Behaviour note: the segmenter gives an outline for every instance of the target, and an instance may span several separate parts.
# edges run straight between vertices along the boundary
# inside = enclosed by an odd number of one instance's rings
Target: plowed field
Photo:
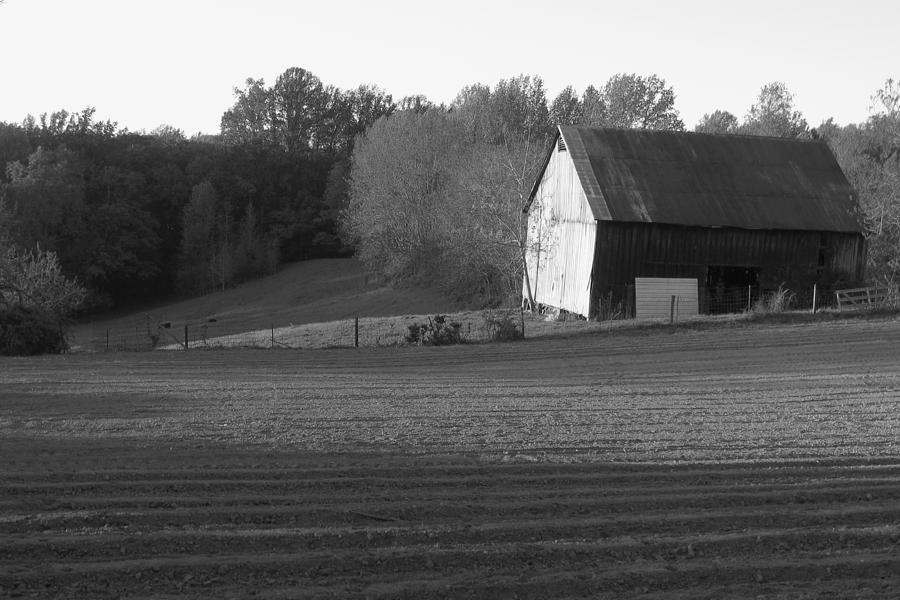
[[[797,326],[771,325],[684,331],[652,330],[484,346],[317,351],[201,351],[0,359],[0,597],[91,598],[584,598],[896,598],[900,592],[900,320],[862,320]]]

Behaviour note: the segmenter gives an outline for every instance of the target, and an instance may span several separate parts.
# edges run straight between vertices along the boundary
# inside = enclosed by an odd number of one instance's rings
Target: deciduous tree
[[[456,206],[460,193],[460,172],[466,156],[465,131],[462,125],[437,110],[421,114],[403,111],[391,117],[380,118],[357,142],[352,157],[349,206],[344,216],[344,228],[358,248],[358,256],[372,269],[395,280],[438,275],[433,271],[440,262],[441,249],[448,233],[442,225],[442,215]],[[465,214],[456,214],[456,219],[465,220]]]
[[[64,147],[53,150],[39,148],[29,156],[27,162],[16,162],[8,165],[7,172],[9,183],[3,186],[2,194],[5,198],[15,224],[13,243],[22,248],[35,248],[39,246],[47,251],[60,253],[63,258],[63,266],[69,273],[77,273],[82,265],[86,264],[82,235],[85,231],[87,210],[84,200],[85,191],[84,187],[83,166],[78,156]]]
[[[728,111],[717,110],[712,113],[706,113],[695,127],[694,131],[700,133],[723,134],[729,134],[738,133],[740,126],[737,117]]]
[[[804,138],[809,136],[809,127],[801,113],[794,108],[794,99],[793,95],[782,82],[772,82],[762,87],[756,102],[751,106],[741,128],[741,132],[746,134],[791,138]]]
[[[223,288],[230,277],[230,268],[226,236],[225,215],[220,209],[216,190],[209,181],[204,181],[192,188],[190,200],[185,207],[182,218],[182,236],[178,264],[178,287],[183,294],[207,293],[217,288]]]
[[[675,106],[675,97],[673,89],[662,79],[655,75],[646,77],[623,73],[612,76],[604,85],[603,94],[606,106],[605,124],[611,127],[628,129],[683,130],[684,125]]]
[[[234,88],[235,104],[221,116],[221,133],[224,141],[228,143],[237,144],[256,142],[276,143],[277,139],[275,128],[275,112],[274,99],[271,90],[267,88],[263,79],[257,79],[247,78],[244,89]]]
[[[322,82],[317,76],[300,67],[291,67],[279,75],[272,90],[273,116],[273,124],[278,136],[278,141],[288,151],[310,148],[316,124],[320,121],[324,110],[326,98]]]
[[[607,105],[600,91],[592,85],[589,85],[582,94],[581,99],[582,123],[589,126],[604,126],[607,122]]]
[[[567,86],[559,93],[553,101],[549,109],[549,117],[552,124],[557,125],[573,125],[583,123],[584,117],[581,103],[572,86]]]

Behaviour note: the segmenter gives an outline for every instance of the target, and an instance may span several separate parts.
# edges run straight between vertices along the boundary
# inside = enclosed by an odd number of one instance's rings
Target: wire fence
[[[72,340],[72,350],[112,352],[230,348],[287,348],[294,349],[380,347],[466,342],[475,343],[522,338],[528,335],[528,323],[520,306],[453,314],[445,319],[439,315],[423,316],[372,317],[354,316],[325,323],[252,325],[220,319],[194,319],[183,321],[168,321],[151,314],[110,327],[94,328]],[[724,314],[754,311],[765,312],[807,311],[837,308],[834,289],[815,286],[793,289],[784,287],[769,289],[752,286],[721,288],[698,287],[699,314]],[[635,293],[633,284],[609,289],[599,296],[595,319],[605,321],[635,318]],[[897,305],[896,292],[891,301]]]
[[[753,311],[779,312],[793,310],[813,310],[814,303],[816,310],[837,307],[834,288],[824,286],[764,288],[752,285],[748,286],[714,287],[700,285],[698,289],[698,313],[706,315],[739,313]],[[635,310],[636,302],[634,285],[611,286],[599,296],[596,314],[600,320],[628,319],[635,318]]]
[[[246,326],[221,319],[196,319],[182,322],[158,320],[152,314],[119,326],[96,328],[72,341],[75,350],[105,352],[231,348],[288,348],[293,349],[379,347],[469,342],[476,343],[523,337],[525,327],[523,311],[518,307],[456,314],[446,317],[442,315],[383,317],[353,317],[329,322],[302,324],[272,325],[244,330]]]

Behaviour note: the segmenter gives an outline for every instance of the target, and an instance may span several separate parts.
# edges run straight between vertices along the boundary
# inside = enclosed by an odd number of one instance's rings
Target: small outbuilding
[[[558,129],[525,208],[528,218],[528,239],[523,290],[526,300],[589,317],[598,316],[605,306],[633,307],[635,278],[694,278],[698,283],[701,310],[709,312],[719,298],[736,289],[758,293],[783,287],[795,290],[853,285],[864,278],[865,242],[858,201],[826,143],[766,137],[562,126]]]

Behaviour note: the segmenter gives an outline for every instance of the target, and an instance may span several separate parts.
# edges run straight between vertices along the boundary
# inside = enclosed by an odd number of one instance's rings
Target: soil
[[[226,351],[77,355],[0,361],[0,597],[83,598],[895,598],[900,580],[900,320],[881,319],[799,325],[775,324],[703,330],[643,330],[480,346],[309,351]]]

